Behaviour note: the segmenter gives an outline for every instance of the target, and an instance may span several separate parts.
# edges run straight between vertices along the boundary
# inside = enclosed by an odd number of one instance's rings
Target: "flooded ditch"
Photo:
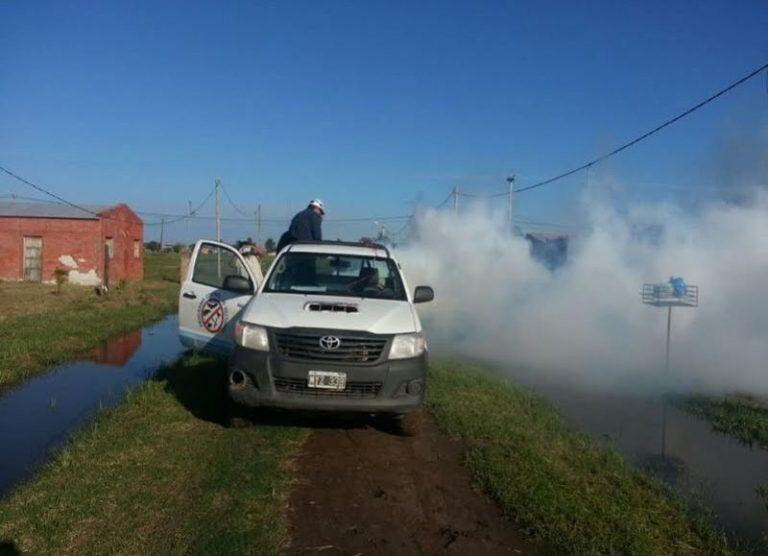
[[[661,397],[624,395],[597,391],[586,391],[582,388],[540,380],[527,372],[515,378],[555,404],[570,421],[596,441],[615,448],[637,467],[667,484],[684,498],[700,501],[713,512],[717,522],[729,532],[744,540],[757,541],[768,534],[768,510],[766,502],[756,490],[768,482],[768,451],[756,447],[752,448],[727,435],[715,431],[709,422],[671,405]]]
[[[2,451],[0,457],[0,496],[6,494],[15,484],[32,476],[68,438],[75,431],[93,417],[99,409],[113,406],[120,402],[128,388],[146,380],[164,363],[175,361],[185,351],[178,339],[178,320],[174,314],[155,324],[108,341],[73,361],[59,365],[5,393],[0,398],[0,444]]]

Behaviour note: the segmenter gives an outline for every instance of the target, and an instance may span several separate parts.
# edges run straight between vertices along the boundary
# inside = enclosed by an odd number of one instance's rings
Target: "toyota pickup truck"
[[[181,288],[179,308],[179,330],[182,343],[198,351],[228,357],[227,388],[234,415],[243,407],[272,407],[296,410],[369,413],[391,417],[405,429],[412,427],[404,416],[419,408],[424,399],[427,375],[427,344],[415,304],[431,301],[435,294],[430,286],[419,286],[410,292],[400,266],[386,247],[376,244],[333,242],[296,242],[279,252],[262,282],[258,287],[239,251],[223,243],[203,239],[196,244]]]

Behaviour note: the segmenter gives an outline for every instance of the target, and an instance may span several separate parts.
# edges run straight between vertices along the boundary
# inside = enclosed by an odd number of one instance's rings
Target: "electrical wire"
[[[453,194],[453,190],[442,202],[438,204],[435,208],[438,209],[442,208],[452,197],[454,193]]]
[[[333,223],[345,223],[364,222],[380,220],[385,221],[396,221],[410,218],[412,215],[398,215],[394,216],[376,216],[324,219],[324,222]],[[138,214],[156,217],[184,219],[215,220],[217,216],[209,215],[183,215],[143,211],[134,211]],[[248,218],[232,217],[220,217],[221,221],[234,222],[254,223],[253,217]],[[290,218],[266,218],[261,220],[264,223],[285,223],[290,221]]]
[[[515,218],[514,221],[524,224],[539,227],[559,228],[566,230],[577,229],[579,226],[574,226],[540,221],[530,220],[523,218]]]
[[[489,195],[472,193],[458,192],[459,197],[476,198],[488,198],[496,196],[497,195]]]
[[[74,208],[95,216],[100,216],[95,212],[71,202],[49,191],[42,187],[27,180],[1,165],[0,166],[0,170],[18,181],[44,194],[56,199],[60,202]]]
[[[236,212],[246,217],[250,217],[249,213],[242,211],[234,202],[230,196],[228,192],[223,186],[224,185],[220,185],[221,188],[224,193],[225,197],[228,201],[229,203]]]
[[[131,221],[101,214],[77,204],[69,201],[45,188],[22,177],[0,164],[0,170],[16,180],[46,195],[55,199],[61,203],[99,218],[119,222],[126,223]],[[163,222],[143,222],[143,226],[155,226],[177,222],[192,215],[203,207],[213,194],[213,188],[208,195],[195,210],[191,211],[190,215],[182,215],[174,220]],[[43,199],[38,199],[27,197],[9,195],[13,198],[19,198],[25,200],[40,202],[50,202]]]
[[[626,150],[661,131],[693,113],[744,83],[768,68],[768,62],[728,86],[674,117],[653,128],[649,131],[598,157],[577,167],[555,176],[522,188],[516,189],[513,193],[521,193],[545,186],[570,176],[584,170],[588,170],[593,166]],[[0,171],[20,182],[66,205],[97,217],[118,221],[125,221],[120,219],[103,215],[72,202],[22,177],[0,164]],[[215,217],[200,216],[196,213],[206,204],[213,194],[213,189],[196,208],[187,215],[159,215],[164,219],[160,222],[143,223],[145,226],[164,225],[170,224],[187,219],[209,219]],[[379,220],[396,220],[413,218],[413,214],[406,216],[381,216],[328,220],[329,223],[360,222]],[[487,195],[467,193],[453,191],[441,202],[435,208],[440,209],[456,194],[463,197],[476,198],[494,198],[508,195],[508,192]],[[239,214],[249,216],[236,205],[226,190],[222,187],[228,201]],[[288,219],[264,219],[263,222],[286,222]],[[244,219],[223,218],[220,220],[235,221],[247,221]],[[172,220],[165,221],[166,216]]]
[[[215,187],[214,189],[213,187],[209,193],[199,205],[194,209],[190,211],[190,215],[195,215],[210,199],[213,195],[215,191]]]
[[[723,89],[674,117],[657,126],[649,131],[633,139],[609,152],[575,168],[553,177],[514,191],[520,193],[532,190],[552,183],[589,168],[594,165],[614,156],[659,132],[703,107],[729,92],[738,86],[744,83],[768,68],[768,62]]]

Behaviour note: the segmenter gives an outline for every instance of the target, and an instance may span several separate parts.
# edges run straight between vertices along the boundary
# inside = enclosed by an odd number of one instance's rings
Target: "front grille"
[[[346,363],[372,363],[380,359],[387,343],[387,339],[375,336],[350,336],[330,334],[283,332],[274,332],[277,350],[282,357],[304,360]],[[327,335],[331,335],[339,338],[340,343],[336,349],[327,350],[320,346],[320,339]]]
[[[282,393],[306,396],[325,397],[366,398],[375,398],[378,394],[382,386],[382,382],[371,382],[351,381],[347,382],[345,390],[332,390],[313,388],[308,387],[306,379],[301,379],[274,377],[274,384],[277,391]]]

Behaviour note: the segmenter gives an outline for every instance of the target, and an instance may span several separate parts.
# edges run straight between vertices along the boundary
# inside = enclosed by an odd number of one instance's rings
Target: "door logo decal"
[[[226,321],[226,309],[221,300],[213,297],[207,297],[200,305],[198,311],[198,320],[201,327],[212,333],[218,333],[223,327]]]

